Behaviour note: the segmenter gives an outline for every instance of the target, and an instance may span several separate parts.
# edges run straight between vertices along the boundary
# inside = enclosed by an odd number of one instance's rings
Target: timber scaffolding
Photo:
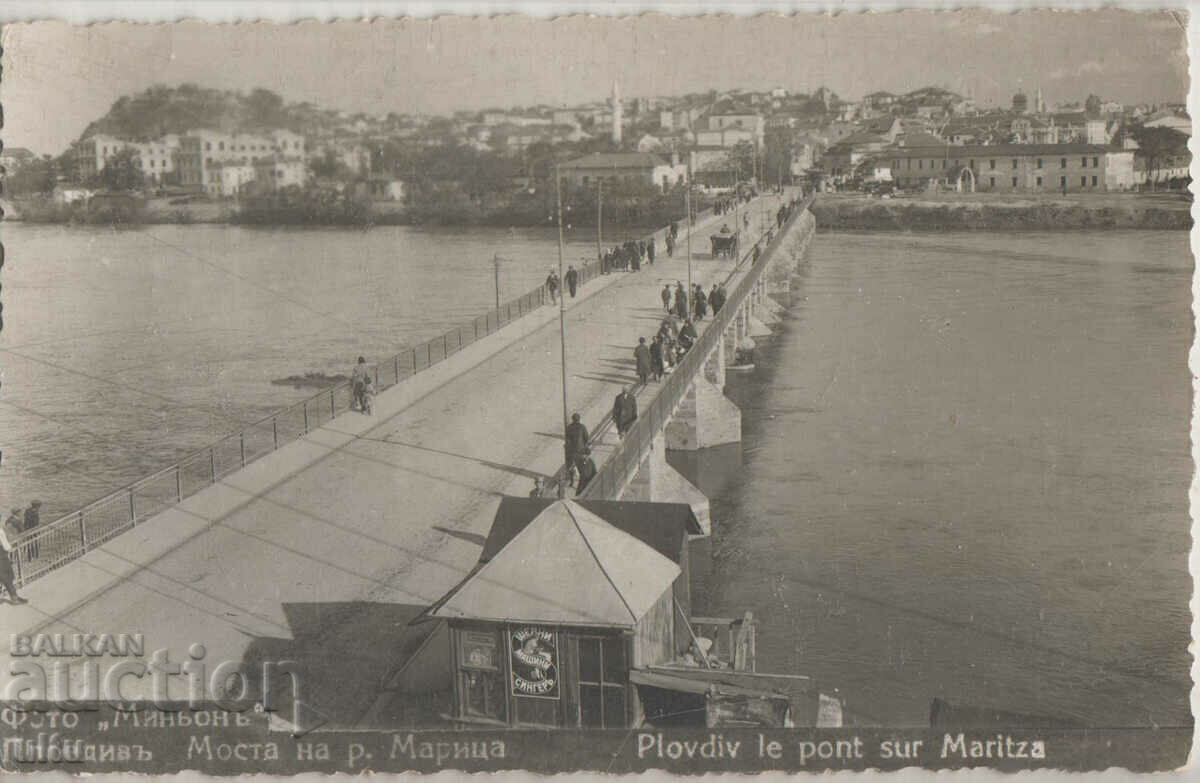
[[[160,469],[31,531],[14,537],[11,557],[18,587],[23,586],[78,559],[107,542],[273,452],[300,439],[353,408],[353,392],[349,379],[252,423]],[[545,283],[449,331],[370,366],[375,389],[380,393],[437,365],[473,343],[553,302]],[[580,265],[579,286],[601,276],[599,259]],[[666,229],[659,229],[640,238],[662,241]],[[713,216],[711,208],[695,213],[696,224]],[[560,280],[558,296],[565,292],[565,284]]]
[[[765,248],[754,261],[754,252],[760,247],[758,242],[747,250],[723,282],[727,285],[751,263],[751,266],[721,308],[704,327],[696,342],[670,374],[659,386],[658,394],[625,434],[614,451],[580,494],[585,499],[618,499],[649,452],[656,435],[662,431],[688,392],[696,377],[702,373],[704,364],[738,314],[739,310],[754,288],[762,279],[783,239],[795,222],[806,213],[815,198],[811,193],[796,205],[788,219],[777,231],[770,230],[759,241],[766,240]],[[588,445],[598,444],[612,423],[611,413],[606,415],[592,435]],[[564,467],[553,478],[560,486],[566,476]],[[639,383],[634,392],[646,387]]]

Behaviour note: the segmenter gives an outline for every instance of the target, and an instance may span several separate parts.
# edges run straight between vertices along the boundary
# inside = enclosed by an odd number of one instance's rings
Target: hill
[[[298,132],[306,132],[334,119],[336,112],[318,109],[309,103],[288,104],[278,95],[266,89],[256,89],[248,93],[204,88],[191,83],[175,87],[157,85],[137,94],[119,98],[104,116],[92,122],[84,131],[80,138],[102,133],[133,140],[146,140],[170,133],[181,133],[198,127],[231,132],[253,132],[283,127]]]

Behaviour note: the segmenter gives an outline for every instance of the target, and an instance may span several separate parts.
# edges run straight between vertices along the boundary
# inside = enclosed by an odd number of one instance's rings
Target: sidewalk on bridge
[[[544,307],[467,347],[446,361],[378,395],[376,417],[349,412],[25,588],[29,605],[1,607],[9,633],[144,633],[147,649],[169,648],[177,662],[194,641],[206,645],[210,667],[227,660],[255,663],[284,656],[304,660],[327,672],[315,679],[313,702],[340,722],[353,722],[353,709],[368,707],[370,691],[394,661],[388,653],[407,629],[407,618],[443,594],[473,567],[501,494],[527,495],[536,474],[551,475],[562,462],[560,361],[557,307]],[[652,336],[663,313],[659,293],[664,283],[687,279],[686,259],[660,255],[639,273],[616,273],[589,281],[568,304],[568,362],[570,403],[592,427],[610,407],[619,386],[634,382],[632,351],[638,336]],[[714,261],[696,253],[692,277],[707,288],[730,272],[732,261]],[[727,218],[712,218],[693,229],[700,237]]]

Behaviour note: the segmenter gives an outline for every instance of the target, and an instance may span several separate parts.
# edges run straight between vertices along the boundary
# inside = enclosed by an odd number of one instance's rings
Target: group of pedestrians
[[[639,271],[643,263],[651,265],[655,262],[656,250],[654,237],[643,240],[630,240],[620,245],[612,247],[601,256],[601,274],[607,274],[613,271]],[[668,251],[670,255],[672,245],[668,244]]]
[[[551,269],[545,282],[545,286],[550,296],[552,303],[557,303],[557,297],[564,281],[566,288],[571,298],[575,298],[577,293],[579,282],[579,273],[572,263],[564,274],[564,278],[561,282],[556,270]]]
[[[28,602],[18,594],[15,585],[15,573],[12,562],[12,557],[17,551],[17,539],[24,534],[29,534],[37,530],[40,525],[40,514],[41,500],[34,500],[26,510],[19,507],[13,508],[5,523],[0,529],[0,584],[7,592],[10,602],[14,604],[23,604]],[[26,563],[40,556],[40,542],[35,539],[20,544],[20,553]]]
[[[674,292],[669,284],[665,284],[660,296],[665,311],[683,320],[690,318],[699,321],[706,317],[710,308],[715,316],[728,298],[723,284],[713,284],[710,291],[706,293],[701,285],[697,284],[693,287],[690,300],[681,281],[677,281]]]
[[[565,436],[565,457],[567,485],[576,487],[576,496],[582,493],[597,471],[595,463],[592,458],[589,442],[590,436],[586,426],[582,423],[580,413],[574,413],[570,424],[567,425]],[[531,496],[540,496],[544,490],[540,478],[535,483],[535,489]]]

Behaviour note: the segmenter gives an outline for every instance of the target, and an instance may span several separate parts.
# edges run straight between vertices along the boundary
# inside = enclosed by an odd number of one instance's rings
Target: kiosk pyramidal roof
[[[445,618],[532,622],[551,624],[632,627],[641,619],[681,573],[679,566],[652,548],[569,499],[550,505],[433,611],[430,615]]]

